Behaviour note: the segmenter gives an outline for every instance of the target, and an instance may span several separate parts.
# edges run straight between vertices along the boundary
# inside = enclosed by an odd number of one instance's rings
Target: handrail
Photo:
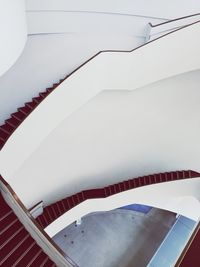
[[[40,223],[44,229],[60,217],[68,212],[85,201],[92,199],[102,199],[113,196],[120,193],[134,189],[145,186],[153,185],[161,183],[176,181],[187,179],[194,179],[200,177],[200,173],[190,170],[184,170],[180,171],[176,171],[161,173],[131,178],[131,179],[113,184],[100,188],[92,188],[81,191],[67,197],[49,205],[45,207],[42,214],[38,216],[36,220]],[[55,204],[60,205],[61,211],[57,212],[53,209]],[[49,217],[49,212],[52,208],[57,217]],[[76,219],[68,217],[67,220],[69,224]],[[67,223],[65,219],[64,221],[65,225]],[[120,205],[123,206],[122,202]]]
[[[191,248],[192,244],[195,239],[198,233],[199,235],[200,231],[200,220],[197,224],[197,225],[195,229],[191,235],[188,242],[187,243],[178,259],[174,267],[178,267],[182,266],[185,267],[185,265],[183,266],[182,264],[185,257],[188,252]],[[191,266],[197,266],[196,264],[200,263],[199,262],[197,263],[196,259],[193,259],[193,262],[190,262]]]
[[[199,15],[200,17],[200,13],[196,13],[196,14],[191,15],[177,18],[153,25],[151,22],[147,24],[149,25],[146,36],[146,42],[153,41],[151,40],[158,38],[158,37],[167,33],[169,33],[177,29],[183,28],[184,26],[188,26],[195,22],[193,18],[197,17],[197,20],[198,22],[200,18],[198,18]],[[170,25],[169,26],[169,27],[166,26]],[[153,36],[153,39],[152,38]]]
[[[131,53],[156,41],[166,36],[171,34],[184,28],[186,28],[192,25],[199,23],[200,21],[196,21],[198,22],[190,23],[192,24],[188,25],[182,27],[169,32],[162,35],[139,46],[130,50],[102,50],[97,53],[84,62],[79,66],[72,71],[62,79],[61,79],[59,83],[58,82],[55,87],[54,85],[50,88],[51,90],[51,92],[49,94],[52,92],[67,79],[77,72],[80,69],[95,58],[101,54],[106,53]],[[2,148],[4,146],[10,137],[15,131],[22,122],[29,116],[32,111],[30,113],[26,115],[26,116],[17,126],[10,134],[3,145],[2,147],[1,145],[0,147],[0,151]],[[33,110],[38,107],[38,105],[43,101],[41,101],[31,110]]]
[[[145,43],[133,49],[129,50],[104,50],[100,51],[90,58],[83,63],[69,74],[67,76],[63,81],[70,77],[70,76],[76,72],[85,65],[93,59],[97,57],[99,55],[103,53],[131,53],[141,48],[146,46],[155,41],[165,37],[166,36],[173,33],[178,31],[184,28],[186,28],[192,25],[196,24],[200,22],[200,20],[195,22],[194,22],[189,25],[186,25],[181,28],[177,29],[174,30],[170,32],[156,38],[157,39],[152,40],[147,43]]]
[[[164,244],[170,235],[173,229],[178,223],[180,221],[178,221],[180,217],[180,215],[179,215],[176,221],[173,225],[169,232],[167,234],[164,239],[159,246],[156,252],[153,256],[148,264],[148,266],[151,266],[152,261],[153,261],[158,254],[159,250],[162,249],[163,244]],[[180,258],[183,252],[186,248],[186,247],[188,244],[198,225],[198,223],[195,223],[194,228],[193,230],[192,228],[192,234],[190,231],[189,237],[187,237],[186,243],[180,255],[180,251],[179,254],[177,261],[176,259],[175,266],[173,267],[178,267],[177,265]]]
[[[152,27],[156,27],[169,23],[180,20],[196,16],[200,15],[200,13],[195,13],[197,14],[193,14],[191,15],[185,16],[170,20],[157,24],[153,25],[150,21],[149,25]]]
[[[75,263],[73,262],[72,261],[48,235],[32,216],[30,213],[26,208],[17,195],[11,187],[4,179],[0,174],[0,187],[3,191],[2,194],[5,200],[15,213],[18,218],[33,238],[50,258],[60,266],[71,267],[77,267]],[[24,219],[24,220],[16,214],[17,213],[21,213],[21,214]],[[9,198],[5,198],[5,194],[9,194]],[[52,255],[55,255],[56,257],[52,257]]]

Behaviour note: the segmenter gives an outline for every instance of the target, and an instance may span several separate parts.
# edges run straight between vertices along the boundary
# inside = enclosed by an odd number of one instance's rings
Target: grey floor
[[[146,267],[148,263],[171,227],[174,223],[176,219],[174,214],[170,212],[153,208],[148,214],[125,210],[116,210],[108,212],[93,213],[82,218],[82,224],[78,226],[72,224],[53,237],[54,240],[78,266],[83,267]]]

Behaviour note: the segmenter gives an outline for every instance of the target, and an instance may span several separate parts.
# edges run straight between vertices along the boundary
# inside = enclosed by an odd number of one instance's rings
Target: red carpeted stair
[[[6,120],[4,124],[0,126],[0,151],[8,139],[16,129],[24,120],[49,94],[59,85],[64,81],[67,77],[65,79],[61,79],[58,83],[53,84],[53,85],[51,88],[47,88],[46,91],[45,91],[41,93],[36,97],[32,98],[32,101],[25,103],[26,104],[22,107],[18,108],[17,112],[12,113],[10,118]]]
[[[44,228],[63,214],[72,208],[85,200],[95,198],[104,198],[124,191],[142,186],[171,181],[200,177],[200,173],[190,170],[185,171],[181,171],[171,172],[162,173],[135,178],[116,184],[111,185],[103,188],[86,190],[65,198],[44,208],[44,212],[36,219],[39,224]]]
[[[0,192],[0,266],[3,267],[51,267],[56,266],[37,244],[35,241],[27,231],[12,210],[7,204],[4,199]]]

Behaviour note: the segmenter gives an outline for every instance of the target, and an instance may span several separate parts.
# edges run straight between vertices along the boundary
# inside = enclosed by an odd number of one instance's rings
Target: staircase
[[[7,204],[4,199],[0,192],[0,266],[3,267],[55,267],[56,265],[51,260],[43,251],[40,247],[27,231],[12,210]]]
[[[200,173],[190,170],[185,171],[181,171],[171,172],[162,173],[134,178],[127,181],[124,181],[120,183],[111,185],[103,188],[93,189],[83,191],[71,196],[65,198],[45,207],[43,213],[39,216],[36,219],[42,228],[46,227],[55,220],[66,212],[82,202],[89,199],[99,198],[103,198],[128,190],[143,186],[166,182],[192,178],[200,177]]]
[[[12,113],[9,119],[5,120],[5,122],[4,124],[0,126],[0,150],[2,149],[6,142],[12,134],[17,128],[28,116],[44,99],[62,83],[68,76],[67,76],[63,79],[62,79],[57,83],[53,84],[53,86],[49,88],[48,88],[43,92],[39,93],[39,95],[35,97],[33,97],[31,101],[26,103],[25,104],[23,107],[18,108],[18,110],[16,112]]]

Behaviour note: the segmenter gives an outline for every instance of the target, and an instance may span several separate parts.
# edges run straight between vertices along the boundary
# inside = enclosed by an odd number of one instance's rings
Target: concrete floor
[[[125,210],[116,210],[108,212],[95,213],[85,216],[82,220],[82,224],[78,226],[72,224],[53,237],[54,240],[78,266],[83,267],[145,267],[148,263],[154,254],[176,219],[174,214],[170,212],[153,208],[148,214]]]

